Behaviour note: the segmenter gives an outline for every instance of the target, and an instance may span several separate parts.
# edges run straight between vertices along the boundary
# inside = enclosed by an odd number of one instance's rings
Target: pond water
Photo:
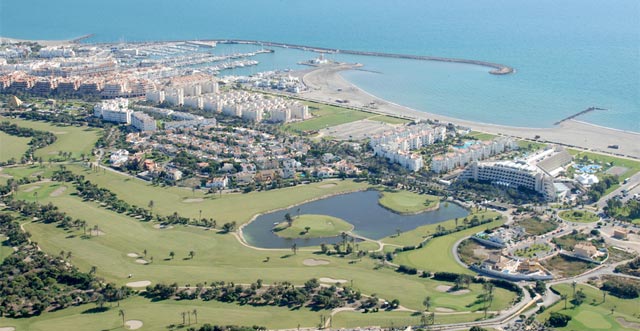
[[[265,214],[258,217],[252,222],[243,228],[243,234],[247,243],[254,246],[264,248],[290,248],[295,241],[299,247],[308,246],[316,246],[322,243],[331,244],[341,241],[339,237],[299,239],[288,239],[279,237],[271,231],[275,223],[283,222],[286,212],[295,217],[300,209],[300,214],[314,214],[327,215],[340,218],[354,225],[354,233],[358,235],[373,239],[379,239],[394,234],[398,229],[402,232],[411,230],[422,225],[437,223],[454,218],[463,218],[469,214],[465,209],[453,203],[441,203],[439,210],[429,211],[414,215],[402,215],[394,213],[378,205],[379,192],[373,190],[339,195],[299,205],[288,209]]]

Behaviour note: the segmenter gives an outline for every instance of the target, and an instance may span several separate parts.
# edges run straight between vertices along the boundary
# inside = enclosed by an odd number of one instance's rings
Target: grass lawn
[[[521,149],[525,149],[533,152],[541,149],[547,146],[547,144],[533,141],[523,140],[517,140],[517,144]]]
[[[398,264],[405,265],[432,272],[441,271],[445,271],[458,273],[473,274],[473,272],[457,263],[453,255],[452,248],[456,241],[462,238],[488,228],[493,228],[502,225],[504,222],[501,220],[466,229],[462,231],[439,237],[429,240],[423,248],[400,253],[394,258],[393,262]]]
[[[408,120],[356,110],[306,101],[301,101],[308,105],[313,118],[300,122],[293,123],[285,125],[285,128],[299,132],[319,130],[324,128],[366,119],[385,122],[391,124],[403,124],[409,122]]]
[[[454,219],[445,221],[440,223],[424,225],[410,231],[401,233],[400,236],[393,235],[382,239],[384,243],[402,246],[414,246],[425,240],[429,236],[435,233],[438,226],[442,226],[446,229],[452,229],[458,226],[464,226],[464,219],[462,218],[457,220]],[[470,214],[465,218],[470,219],[474,216],[476,216],[480,219],[494,218],[500,215],[499,213],[492,211],[484,211]],[[449,202],[443,202],[446,204]]]
[[[582,223],[591,223],[599,221],[600,218],[594,213],[588,211],[576,210],[566,210],[562,211],[558,214],[563,220],[571,222]]]
[[[468,295],[455,295],[434,290],[439,285],[448,283],[401,274],[386,268],[376,268],[376,261],[366,258],[360,261],[332,256],[323,256],[330,264],[312,267],[304,265],[303,260],[318,257],[313,251],[301,249],[295,256],[288,250],[255,250],[242,246],[232,234],[222,234],[193,227],[177,226],[171,229],[155,229],[152,224],[140,221],[105,209],[92,202],[85,202],[73,194],[75,189],[70,188],[58,196],[46,195],[46,191],[54,190],[59,183],[51,182],[38,188],[41,203],[51,202],[72,217],[87,220],[89,229],[97,225],[104,235],[83,239],[83,229],[64,230],[50,224],[28,222],[24,224],[25,228],[44,251],[55,255],[62,250],[72,252],[71,262],[82,270],[87,271],[95,265],[99,276],[122,285],[128,282],[148,280],[154,283],[162,282],[166,283],[177,282],[181,285],[220,280],[248,283],[262,278],[266,284],[287,280],[295,284],[301,284],[308,279],[324,277],[353,280],[354,286],[366,294],[377,293],[380,298],[399,299],[404,306],[421,310],[423,298],[428,295],[434,297],[434,304],[463,311],[473,309],[478,292],[474,289]],[[145,248],[147,252],[146,260],[154,262],[147,264],[135,263],[136,258],[128,257],[128,252],[142,255]],[[18,198],[33,199],[33,191],[19,193]],[[506,307],[506,301],[494,300],[496,306]],[[187,258],[190,250],[196,252],[193,259]],[[175,259],[169,259],[169,251],[175,252]],[[131,280],[126,276],[133,274]]]
[[[566,327],[556,328],[558,330],[636,330],[640,321],[640,306],[637,299],[621,299],[611,295],[607,295],[605,303],[602,300],[603,296],[601,291],[591,286],[579,284],[576,289],[582,289],[586,296],[585,302],[575,308],[570,302],[573,295],[572,285],[566,284],[553,285],[553,288],[563,294],[567,294],[569,298],[567,305],[567,309],[564,309],[564,301],[561,300],[537,317],[541,321],[547,320],[551,312],[557,312],[573,317]],[[620,321],[636,323],[635,327],[626,323]],[[615,312],[610,311],[613,307]]]
[[[7,257],[10,255],[14,252],[13,248],[9,246],[6,242],[7,238],[8,239],[5,235],[1,234],[0,235],[0,264]]]
[[[246,223],[256,214],[261,213],[302,203],[308,200],[334,194],[365,189],[370,185],[364,182],[359,183],[351,180],[337,181],[331,181],[334,185],[327,185],[327,181],[269,191],[218,195],[192,191],[184,188],[155,186],[147,182],[110,171],[95,172],[78,165],[70,165],[66,168],[79,174],[83,174],[88,180],[117,194],[119,198],[135,205],[147,207],[150,201],[154,201],[153,212],[166,215],[176,212],[183,216],[193,218],[199,217],[199,211],[202,210],[202,216],[208,218],[214,218],[218,224],[231,221]]]
[[[81,154],[90,155],[95,143],[99,137],[100,129],[96,129],[87,127],[67,126],[59,126],[44,122],[15,119],[0,118],[0,120],[14,123],[21,127],[27,127],[43,131],[47,131],[55,134],[57,138],[56,142],[50,145],[36,151],[35,156],[41,157],[45,160],[54,159],[58,157],[58,152],[62,151],[67,152],[72,152],[74,158],[79,158]]]
[[[22,157],[29,147],[28,144],[30,142],[31,138],[13,136],[0,131],[0,162],[5,162],[13,158],[16,162],[20,162],[21,157]]]
[[[545,244],[538,244],[536,243],[532,245],[525,248],[519,249],[514,252],[516,256],[521,257],[531,258],[536,257],[537,253],[546,252],[550,250],[551,248],[549,245]]]
[[[559,226],[555,222],[548,220],[543,220],[539,218],[528,218],[521,220],[517,221],[516,224],[523,227],[528,234],[536,236],[555,230]]]
[[[471,131],[467,136],[475,138],[482,141],[490,141],[497,137],[498,137],[498,135],[487,133],[475,131]]]
[[[439,204],[439,197],[430,195],[419,194],[412,192],[402,190],[398,191],[385,190],[381,192],[381,196],[379,200],[380,205],[390,210],[400,214],[410,214],[419,213],[424,211],[437,209]]]
[[[280,237],[289,238],[307,238],[330,237],[338,236],[343,232],[347,232],[353,230],[353,225],[341,219],[326,215],[303,214],[298,217],[293,216],[293,221],[290,227],[286,221],[279,224],[274,227],[274,233]],[[306,227],[309,227],[308,232]]]

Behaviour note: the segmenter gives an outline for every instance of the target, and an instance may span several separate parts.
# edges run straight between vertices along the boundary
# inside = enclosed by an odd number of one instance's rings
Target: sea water
[[[475,59],[505,64],[515,68],[517,73],[503,76],[489,75],[487,69],[479,66],[422,61],[334,55],[335,59],[362,62],[366,69],[379,72],[352,71],[343,76],[373,94],[416,109],[480,122],[532,127],[550,127],[558,120],[592,106],[608,109],[589,113],[578,118],[599,125],[640,132],[640,2],[633,0],[491,0],[403,1],[361,0],[339,1],[252,0],[220,1],[199,0],[181,1],[142,0],[80,1],[7,0],[0,2],[0,36],[29,39],[67,39],[90,33],[96,34],[89,42],[230,38],[266,40],[336,48]],[[261,65],[243,72],[275,68],[297,68],[295,62],[312,58],[312,53],[277,49],[274,55],[260,55]]]

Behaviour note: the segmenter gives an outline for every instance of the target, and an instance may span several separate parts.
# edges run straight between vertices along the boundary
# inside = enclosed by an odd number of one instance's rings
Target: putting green
[[[586,311],[581,311],[577,314],[576,314],[574,318],[588,328],[599,329],[610,329],[611,325],[602,315],[596,312],[592,311],[588,311],[584,310]]]
[[[350,231],[353,229],[353,225],[341,219],[326,215],[305,214],[298,216],[293,216],[291,225],[290,227],[286,220],[278,224],[273,229],[275,234],[284,238],[307,238],[332,237],[340,235],[341,233]]]
[[[428,195],[424,195],[406,191],[383,191],[379,200],[380,205],[394,212],[402,214],[413,214],[431,210],[437,209],[439,205],[439,197]]]

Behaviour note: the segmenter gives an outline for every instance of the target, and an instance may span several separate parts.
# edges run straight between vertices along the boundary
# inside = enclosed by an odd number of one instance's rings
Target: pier
[[[584,110],[569,116],[554,123],[554,125],[558,125],[564,122],[575,118],[593,111],[598,110],[607,110],[605,109],[592,106]]]
[[[496,75],[505,75],[515,72],[515,69],[506,65],[496,63],[476,60],[428,56],[420,55],[414,55],[376,52],[334,49],[319,47],[274,42],[250,40],[245,40],[221,39],[219,40],[209,40],[222,44],[245,44],[286,48],[290,48],[329,54],[338,53],[355,55],[381,57],[419,60],[469,64],[482,66],[492,68],[488,73]]]

